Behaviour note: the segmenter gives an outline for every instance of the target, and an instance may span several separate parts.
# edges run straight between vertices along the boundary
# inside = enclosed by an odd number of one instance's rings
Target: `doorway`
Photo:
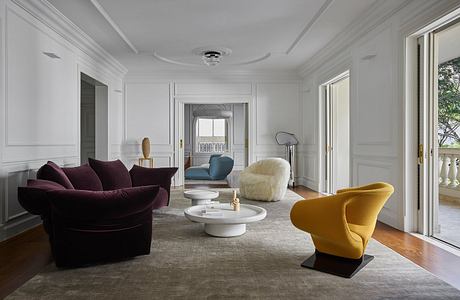
[[[108,86],[89,76],[80,72],[80,159],[82,165],[88,162],[88,158],[95,158],[101,160],[108,160],[109,156],[108,133],[109,135],[108,116]]]
[[[246,145],[248,130],[247,132],[247,103],[225,103],[219,104],[197,103],[190,104],[186,103],[184,106],[184,173],[186,185],[228,185],[232,186],[236,184],[239,172],[247,166],[247,145]],[[230,164],[226,165],[218,165],[222,172],[227,168],[230,173],[224,178],[215,178],[209,179],[206,175],[206,170],[210,171],[211,158],[215,158],[220,156],[225,156],[230,157],[233,161],[233,167],[230,168]],[[214,162],[220,163],[221,159]]]
[[[334,78],[321,86],[324,111],[324,180],[323,192],[330,194],[339,189],[349,187],[350,183],[350,88],[349,73],[348,71]]]
[[[225,134],[224,145],[221,144],[210,147],[214,150],[218,149],[223,156],[230,156],[234,161],[234,165],[232,173],[227,178],[228,185],[233,186],[238,183],[238,178],[233,176],[233,171],[239,171],[252,162],[253,158],[253,130],[254,126],[251,114],[253,110],[252,98],[238,97],[233,97],[218,98],[176,97],[175,102],[175,136],[176,142],[174,147],[175,155],[174,161],[178,169],[174,181],[175,186],[183,186],[185,182],[185,169],[194,165],[204,165],[209,163],[209,159],[201,157],[203,153],[198,154],[194,157],[193,144],[196,148],[200,152],[199,138],[192,138],[193,134],[199,134],[198,119],[209,119],[208,117],[202,118],[193,116],[193,107],[205,109],[207,106],[211,112],[232,110],[232,119],[224,122],[226,126],[221,126],[224,131],[233,130]],[[207,146],[205,141],[201,146],[203,151],[207,151]],[[210,132],[222,132],[217,128],[213,128]],[[223,121],[211,122],[217,126]],[[229,119],[227,114],[224,119]],[[204,121],[202,125],[210,121]],[[233,131],[237,127],[237,132]],[[187,134],[190,138],[186,139]]]
[[[460,157],[460,23],[457,19],[424,34],[418,38],[418,49],[419,65],[418,69],[419,115],[418,149],[419,153],[419,197],[418,201],[419,213],[418,231],[428,236],[460,248],[460,171],[459,167]],[[428,151],[429,155],[423,155]]]

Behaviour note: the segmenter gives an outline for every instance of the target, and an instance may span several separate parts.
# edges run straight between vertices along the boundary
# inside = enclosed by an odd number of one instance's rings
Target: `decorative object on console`
[[[142,152],[145,159],[149,158],[150,156],[150,141],[148,137],[145,137],[142,141]]]
[[[316,249],[315,253],[301,264],[301,266],[344,277],[350,278],[372,260],[372,256],[363,254],[374,231],[378,214],[394,191],[393,187],[387,183],[379,182],[364,186],[340,190],[335,195],[308,200],[302,200],[295,203],[290,214],[292,224],[302,230],[310,233]]]
[[[233,192],[233,197],[231,202],[230,203],[230,204],[234,211],[239,211],[240,209],[240,201],[238,197],[237,199],[237,192],[235,189]]]
[[[21,205],[29,212],[42,217],[45,229],[50,237],[50,243],[57,267],[71,267],[147,254],[150,253],[152,222],[152,210],[167,205],[169,201],[171,178],[176,172],[178,168],[143,168],[135,165],[129,173],[121,161],[101,161],[90,159],[89,164],[73,168],[62,168],[50,161],[39,169],[37,173],[38,180],[29,180],[26,187],[18,187],[18,198]]]
[[[234,204],[236,197],[237,199],[237,191],[235,190],[233,190],[233,196],[230,202],[230,204],[232,207],[233,209],[233,202]]]
[[[285,160],[281,158],[271,158],[258,161],[245,168],[240,174],[239,182],[240,184],[240,196],[247,199],[265,201],[278,201],[282,199],[286,192],[289,179],[290,169],[289,163]]]
[[[235,198],[232,204],[234,212],[235,211],[240,211],[240,202],[239,198]]]
[[[142,149],[143,157],[141,158],[139,158],[138,162],[139,166],[143,166],[144,161],[148,161],[149,163],[149,167],[152,168],[154,167],[154,163],[153,158],[150,157],[150,141],[148,137],[144,137],[142,141]]]
[[[298,143],[298,139],[296,138],[294,134],[286,132],[281,131],[276,133],[275,138],[278,144],[285,146],[285,153],[286,159],[290,165],[290,173],[289,186],[295,187],[296,167],[296,152],[295,150]]]

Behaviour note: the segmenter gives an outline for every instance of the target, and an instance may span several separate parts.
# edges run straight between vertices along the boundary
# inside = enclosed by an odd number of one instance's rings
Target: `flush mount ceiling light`
[[[220,59],[222,55],[220,52],[216,51],[207,51],[203,53],[202,58],[205,64],[209,66],[214,66],[220,63]]]
[[[201,56],[204,63],[208,66],[214,66],[218,65],[221,61],[221,57],[230,55],[232,51],[230,49],[222,47],[205,47],[201,48],[197,48],[191,51],[196,55],[197,55]]]

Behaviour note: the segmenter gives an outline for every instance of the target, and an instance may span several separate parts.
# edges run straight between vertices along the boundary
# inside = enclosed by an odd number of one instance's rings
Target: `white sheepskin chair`
[[[240,174],[240,193],[241,197],[252,200],[269,201],[278,201],[284,198],[286,192],[290,174],[290,165],[286,160],[279,158],[272,158],[258,161],[245,168]]]

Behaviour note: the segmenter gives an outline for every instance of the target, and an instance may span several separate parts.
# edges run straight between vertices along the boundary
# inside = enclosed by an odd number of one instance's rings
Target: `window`
[[[227,148],[227,123],[225,119],[205,119],[199,118],[196,124],[197,128],[196,132],[197,152],[207,153],[220,152],[225,152]]]

